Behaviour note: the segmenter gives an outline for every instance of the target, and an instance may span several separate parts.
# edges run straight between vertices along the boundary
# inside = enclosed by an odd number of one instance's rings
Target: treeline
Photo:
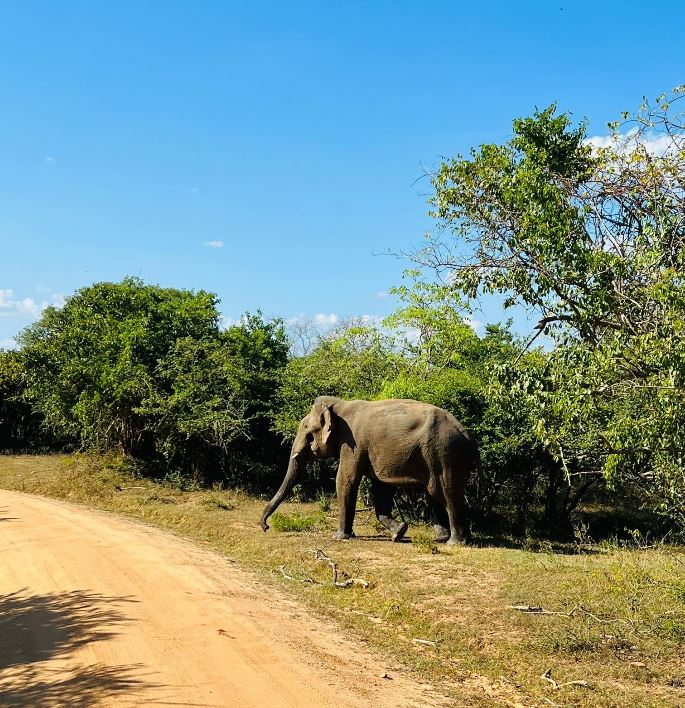
[[[197,481],[218,479],[259,489],[282,454],[280,438],[271,429],[271,412],[282,372],[288,360],[288,342],[279,322],[265,322],[260,315],[246,316],[240,325],[221,329],[216,296],[203,291],[193,292],[145,284],[133,277],[119,283],[98,283],[78,291],[60,308],[48,307],[37,322],[18,335],[19,351],[4,352],[0,357],[0,447],[11,450],[41,447],[105,450],[117,449],[134,460],[149,463],[150,473],[164,473]]]
[[[281,321],[265,321],[260,314],[244,316],[240,323],[222,330],[216,297],[208,293],[162,288],[130,277],[119,283],[100,283],[80,289],[59,308],[51,307],[18,337],[19,350],[0,353],[0,447],[7,450],[66,449],[121,450],[149,474],[203,483],[217,481],[259,492],[271,493],[287,462],[287,443],[316,396],[326,394],[349,398],[414,398],[450,409],[478,439],[482,464],[471,482],[470,501],[476,521],[484,524],[504,515],[506,528],[521,531],[536,526],[555,532],[568,525],[571,513],[582,497],[575,486],[565,484],[561,468],[534,435],[533,424],[500,387],[492,387],[493,372],[522,353],[521,343],[504,327],[491,326],[479,337],[450,304],[432,302],[405,291],[405,305],[381,327],[351,322],[328,335],[310,335],[306,353],[293,354]],[[305,492],[331,487],[332,468],[324,463],[304,482]],[[404,500],[407,512],[421,510],[425,503],[419,496]],[[545,356],[537,352],[523,355],[528,359]]]
[[[487,145],[443,163],[433,177],[432,207],[439,229],[411,257],[418,266],[394,292],[400,308],[380,326],[351,322],[327,334],[286,331],[282,323],[254,314],[223,330],[213,294],[163,288],[133,279],[84,287],[20,334],[17,351],[0,352],[0,449],[119,449],[148,473],[180,480],[216,481],[270,494],[287,461],[287,442],[316,395],[369,398],[411,397],[447,408],[468,427],[479,445],[481,461],[469,484],[468,498],[476,528],[497,532],[567,534],[594,509],[617,517],[611,529],[619,532],[642,512],[652,531],[679,536],[685,532],[685,414],[683,408],[685,369],[685,121],[672,108],[684,93],[679,89],[612,126],[612,137],[597,148],[588,143],[585,125],[576,126],[553,106],[515,123],[513,138],[502,145]],[[481,294],[501,293],[506,306],[519,305],[540,316],[533,338],[523,342],[505,325],[489,326],[479,337],[468,324],[469,307]],[[303,484],[305,493],[330,484],[334,470],[322,463]],[[406,511],[422,509],[423,498],[409,493],[400,500]]]

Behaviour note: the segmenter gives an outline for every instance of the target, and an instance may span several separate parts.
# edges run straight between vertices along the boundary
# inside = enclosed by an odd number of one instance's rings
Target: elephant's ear
[[[321,415],[321,421],[322,429],[321,438],[324,445],[328,442],[330,435],[332,431],[332,415],[329,406],[324,405]]]

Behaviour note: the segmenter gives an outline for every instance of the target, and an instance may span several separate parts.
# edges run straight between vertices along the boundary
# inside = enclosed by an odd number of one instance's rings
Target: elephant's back
[[[359,401],[364,411],[364,417],[372,428],[381,429],[390,436],[420,434],[425,438],[430,438],[437,442],[436,438],[441,439],[446,446],[463,439],[468,441],[469,437],[464,427],[450,412],[431,404],[411,399],[386,399],[375,401]]]
[[[469,471],[475,459],[473,445],[465,429],[450,412],[433,405],[409,399],[389,399],[380,401],[359,401],[356,407],[354,430],[356,443],[367,452],[372,469],[381,480],[398,484],[419,482],[426,483],[433,469],[449,467]],[[397,470],[410,470],[411,474],[404,480]]]

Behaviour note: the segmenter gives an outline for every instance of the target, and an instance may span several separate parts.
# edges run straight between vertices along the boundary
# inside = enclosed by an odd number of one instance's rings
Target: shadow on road
[[[7,521],[12,521],[19,520],[15,517],[11,517],[5,515],[8,509],[8,507],[0,507],[0,522]]]
[[[0,679],[0,706],[37,706],[85,708],[102,704],[117,698],[122,699],[134,693],[139,696],[141,690],[153,687],[142,679],[140,675],[143,667],[136,665],[127,665],[111,667],[100,665],[90,665],[76,668],[72,671],[65,672],[28,666],[17,670],[10,670],[7,676]]]
[[[89,706],[130,692],[153,687],[144,678],[141,667],[136,665],[114,666],[90,665],[79,666],[72,654],[86,645],[111,638],[117,634],[117,627],[128,621],[121,608],[134,600],[126,597],[110,597],[82,591],[36,595],[23,590],[0,597],[0,705]],[[43,664],[49,660],[58,661],[64,668]]]

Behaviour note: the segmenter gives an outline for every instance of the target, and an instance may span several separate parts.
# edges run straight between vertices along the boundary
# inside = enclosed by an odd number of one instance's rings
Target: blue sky
[[[3,0],[0,11],[0,347],[40,312],[40,307],[95,281],[138,275],[148,282],[217,292],[227,318],[260,308],[270,317],[387,315],[394,307],[386,288],[399,282],[406,263],[381,253],[412,248],[431,225],[425,201],[429,186],[420,176],[441,159],[484,142],[503,141],[510,136],[512,119],[555,101],[578,118],[589,117],[591,136],[604,134],[606,122],[637,106],[643,95],[653,96],[685,81],[685,3],[665,2],[653,7],[631,2],[415,2],[395,1],[241,2],[40,2]],[[479,318],[495,322],[506,316],[491,302]]]

